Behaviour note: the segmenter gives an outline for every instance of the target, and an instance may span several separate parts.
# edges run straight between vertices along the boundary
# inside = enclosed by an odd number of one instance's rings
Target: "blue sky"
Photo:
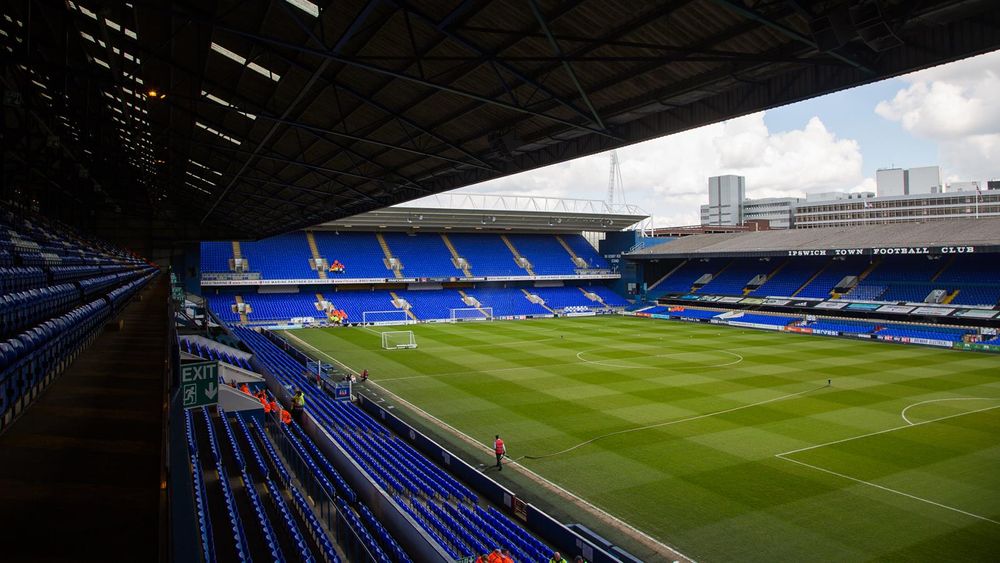
[[[879,168],[897,167],[906,168],[939,164],[937,144],[927,139],[919,138],[907,132],[897,123],[889,122],[876,115],[875,108],[880,101],[892,99],[899,90],[906,88],[907,83],[898,77],[879,82],[811,99],[770,110],[765,112],[764,121],[770,131],[775,132],[799,129],[813,116],[819,116],[827,127],[839,137],[858,140],[863,156],[862,174],[871,178]]]

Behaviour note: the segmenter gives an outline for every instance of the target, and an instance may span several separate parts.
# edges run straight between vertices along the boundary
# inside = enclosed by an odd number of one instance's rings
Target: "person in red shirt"
[[[496,457],[496,467],[502,472],[502,465],[501,461],[503,457],[506,453],[505,445],[503,441],[499,435],[495,435],[494,450]]]

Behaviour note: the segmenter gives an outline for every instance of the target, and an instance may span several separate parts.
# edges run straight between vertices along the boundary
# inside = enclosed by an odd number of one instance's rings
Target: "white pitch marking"
[[[995,524],[1000,526],[1000,521],[995,520],[976,514],[901,491],[856,478],[827,469],[797,460],[784,457],[784,454],[776,454],[777,458],[797,464],[822,472],[865,485],[912,499],[939,507],[977,519]]]
[[[907,418],[906,413],[911,408],[925,404],[932,403],[950,401],[957,401],[980,400],[993,401],[1000,400],[996,398],[974,397],[957,397],[953,398],[946,398],[927,400],[912,404],[904,408],[901,412],[902,419],[909,425],[914,425],[914,423]]]
[[[928,420],[907,425],[903,425],[865,434],[801,448],[779,453],[775,455],[780,457],[827,446],[851,441],[863,438],[887,433],[950,419],[971,414],[992,410],[1000,407],[1000,405],[988,407]]]

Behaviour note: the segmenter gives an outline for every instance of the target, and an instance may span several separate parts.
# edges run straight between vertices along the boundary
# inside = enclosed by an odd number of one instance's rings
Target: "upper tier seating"
[[[229,260],[233,258],[233,248],[231,242],[213,242],[201,242],[201,264],[200,268],[203,273],[225,273],[230,271],[229,264]]]
[[[560,235],[561,237],[579,258],[583,259],[591,268],[600,269],[607,269],[611,267],[606,259],[600,254],[596,248],[581,235],[577,234],[571,235]]]
[[[452,264],[451,255],[439,234],[433,233],[419,233],[413,234],[393,232],[386,232],[383,236],[394,257],[398,258],[403,265],[403,275],[408,278],[415,278],[428,277],[432,278],[451,277],[461,277],[465,274]],[[385,275],[391,277],[391,271]]]
[[[304,232],[297,231],[252,242],[244,242],[240,244],[242,257],[246,259],[248,264],[248,272],[260,272],[262,279],[317,279],[317,274],[309,265],[309,261],[312,257]]]
[[[459,255],[466,259],[474,276],[520,276],[527,275],[527,272],[515,263],[513,255],[498,235],[490,234],[449,233],[449,238]]]
[[[247,260],[248,272],[259,273],[264,280],[291,279],[319,279],[319,275],[310,265],[310,260],[317,257],[325,259],[328,265],[338,262],[344,266],[343,272],[328,271],[328,277],[340,279],[395,279],[395,273],[385,263],[386,255],[374,232],[330,231],[313,231],[318,256],[313,257],[306,233],[297,231],[253,242],[240,242],[241,256]],[[460,278],[466,275],[453,264],[451,254],[439,233],[383,232],[382,236],[391,255],[402,264],[401,275],[406,278]],[[491,233],[449,233],[449,237],[459,256],[467,260],[472,276],[526,276],[530,273],[516,264],[513,254],[499,235]],[[521,255],[529,261],[536,275],[576,275],[577,267],[571,255],[553,234],[511,234],[507,237]],[[207,274],[230,272],[230,261],[234,256],[233,242],[216,242],[201,243],[201,272]],[[610,264],[580,235],[560,235],[568,247],[591,268],[608,269]],[[4,257],[0,254],[0,267],[4,267]]]
[[[320,255],[330,263],[338,261],[345,266],[344,272],[329,275],[346,278],[377,278],[382,279],[395,277],[393,272],[387,268],[384,262],[385,255],[374,233],[366,232],[342,232],[316,231],[314,235]],[[308,255],[309,249],[303,236],[303,247]],[[408,267],[407,261],[403,261],[404,267]],[[413,264],[419,269],[419,264]],[[315,273],[310,277],[316,277]]]
[[[553,235],[528,234],[517,234],[508,236],[508,238],[521,255],[531,263],[533,271],[538,275],[572,275],[576,273],[576,267],[570,255],[559,243]]]

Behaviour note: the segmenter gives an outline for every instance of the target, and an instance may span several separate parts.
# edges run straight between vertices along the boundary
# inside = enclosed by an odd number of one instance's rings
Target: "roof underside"
[[[315,229],[330,230],[357,230],[436,231],[453,229],[463,231],[503,232],[512,231],[521,232],[534,231],[550,233],[567,233],[620,231],[645,219],[646,215],[611,214],[594,214],[559,212],[537,213],[521,211],[492,210],[478,211],[455,209],[411,207],[389,207],[318,225]]]
[[[5,49],[4,110],[9,121],[4,146],[5,200],[33,200],[55,216],[116,214],[163,225],[174,239],[255,238],[354,215],[415,198],[625,145],[994,49],[1000,47],[1000,17],[991,0],[857,0],[799,1],[681,0],[653,2],[523,0],[412,2],[400,0],[339,0],[312,12],[307,1],[136,0],[132,2],[3,0],[0,42]],[[166,98],[145,95],[153,87]]]
[[[756,232],[692,235],[640,250],[627,255],[631,259],[657,259],[757,255],[795,251],[850,249],[934,247],[1000,247],[1000,219],[957,219],[953,220],[881,225],[762,231]]]

